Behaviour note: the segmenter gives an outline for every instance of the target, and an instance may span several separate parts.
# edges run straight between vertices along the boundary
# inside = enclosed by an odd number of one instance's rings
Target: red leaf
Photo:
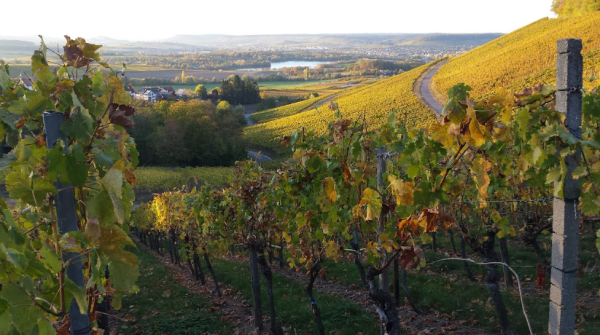
[[[121,105],[114,103],[110,106],[109,118],[111,123],[122,126],[128,128],[134,128],[135,124],[127,117],[134,114],[135,109],[129,106]]]

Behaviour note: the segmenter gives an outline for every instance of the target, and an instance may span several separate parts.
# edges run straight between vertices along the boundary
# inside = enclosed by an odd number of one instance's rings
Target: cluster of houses
[[[152,103],[159,101],[166,100],[181,100],[186,94],[186,89],[181,89],[175,90],[172,86],[154,87],[145,87],[137,91],[132,85],[128,85],[125,89],[131,96],[133,99],[137,99],[146,101]],[[209,93],[206,98],[210,100],[215,101],[219,99],[219,95],[214,89],[213,92]]]
[[[130,94],[133,99],[138,99],[150,102],[154,102],[164,100],[175,100],[180,99],[183,95],[184,90],[182,89],[175,91],[172,86],[156,87],[145,87],[137,91],[133,86],[129,85],[124,89]]]

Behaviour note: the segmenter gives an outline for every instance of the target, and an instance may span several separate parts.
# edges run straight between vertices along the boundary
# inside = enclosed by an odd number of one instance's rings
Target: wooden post
[[[56,216],[60,234],[64,234],[70,232],[78,231],[78,228],[74,190],[70,185],[63,185],[58,179],[55,184],[59,191],[55,198]],[[67,139],[59,129],[64,120],[64,114],[56,112],[44,112],[43,115],[44,128],[46,136],[47,149],[50,149],[54,147],[59,139],[63,140],[65,147],[65,153],[68,149],[68,143]],[[87,312],[82,314],[79,307],[74,297],[70,303],[69,314],[69,318],[71,323],[70,332],[74,335],[89,335],[91,330],[89,319]],[[71,262],[66,270],[68,278],[81,288],[84,288],[84,277],[80,253],[74,252],[64,252],[62,256],[64,262]],[[81,309],[87,310],[87,306],[81,306]]]
[[[553,335],[574,334],[576,321],[575,314],[576,292],[578,260],[578,232],[580,215],[577,208],[580,191],[580,186],[578,180],[573,179],[572,172],[578,165],[580,151],[566,157],[567,172],[564,183],[563,199],[554,198],[553,207],[553,227],[549,323],[548,332]],[[581,54],[582,44],[581,39],[562,39],[557,41],[557,63],[556,80],[557,84],[556,101],[557,110],[566,115],[565,126],[576,138],[581,138],[582,100],[582,82],[583,62]],[[561,186],[555,183],[555,187]]]
[[[382,193],[384,192],[386,187],[383,179],[383,175],[386,171],[387,150],[385,146],[377,149],[377,183],[379,192]],[[379,276],[379,287],[383,292],[389,293],[389,268],[385,268]],[[385,221],[386,223],[383,207],[379,218],[378,225],[378,238],[382,234],[385,228]],[[385,251],[386,250],[382,250],[383,255],[382,260],[382,264],[385,264],[387,261],[387,255]],[[381,240],[379,240],[379,244],[381,247]]]

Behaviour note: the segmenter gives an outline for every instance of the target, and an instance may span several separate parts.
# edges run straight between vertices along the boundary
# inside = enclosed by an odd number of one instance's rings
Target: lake
[[[270,70],[280,69],[284,67],[306,67],[313,68],[320,64],[328,64],[334,62],[328,61],[305,61],[301,60],[299,61],[271,62]],[[253,71],[258,71],[263,69],[257,68],[244,68],[238,70]]]

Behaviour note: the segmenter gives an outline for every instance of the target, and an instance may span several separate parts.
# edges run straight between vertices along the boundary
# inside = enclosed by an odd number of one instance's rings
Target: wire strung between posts
[[[527,200],[518,199],[504,200],[497,200],[475,201],[462,201],[452,202],[449,204],[470,204],[491,203],[522,203],[543,202],[550,202],[554,200],[554,199],[558,199],[560,198],[550,197],[548,198],[535,199]]]
[[[519,293],[522,309],[524,315],[531,335],[534,335],[527,313],[525,306],[520,278],[514,269],[509,265],[503,262],[477,262],[469,258],[444,258],[446,259],[441,259],[428,264],[433,264],[444,261],[465,261],[484,266],[487,265],[501,265],[509,269],[515,276],[517,281]]]

